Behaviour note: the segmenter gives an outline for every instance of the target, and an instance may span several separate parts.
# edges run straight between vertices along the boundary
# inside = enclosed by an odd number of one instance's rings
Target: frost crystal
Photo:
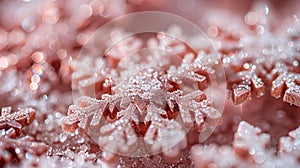
[[[263,134],[259,128],[253,126],[246,122],[242,121],[239,125],[237,132],[235,133],[233,145],[234,148],[236,153],[241,157],[248,157],[252,158],[255,162],[255,163],[260,164],[266,161],[266,147],[270,141],[270,135],[268,134]]]
[[[298,158],[299,160],[300,154],[300,127],[298,127],[298,128],[290,132],[288,137],[284,137],[280,138],[279,149],[279,154],[280,156],[284,156],[286,154],[294,156],[294,158]]]
[[[230,146],[225,146],[219,147],[216,145],[211,144],[206,146],[200,145],[195,145],[191,148],[191,152],[192,158],[196,167],[202,168],[209,167],[237,167],[241,165],[242,161],[239,157],[235,155]]]
[[[222,61],[225,67],[228,81],[228,87],[234,104],[240,104],[250,99],[254,96],[259,97],[263,96],[267,90],[271,90],[271,95],[276,98],[283,98],[283,101],[299,107],[299,70],[300,68],[299,40],[294,40],[300,37],[299,31],[291,31],[299,28],[300,23],[297,17],[293,18],[293,21],[287,21],[286,25],[279,28],[273,25],[272,18],[275,17],[273,13],[269,13],[269,8],[267,5],[256,3],[252,11],[248,12],[245,17],[245,25],[233,16],[229,18],[235,20],[235,26],[229,26],[226,30],[222,21],[213,22],[213,20],[207,24],[209,25],[208,32],[215,30],[217,32],[213,34],[215,45],[222,54]]]
[[[103,58],[99,58],[109,66],[106,69],[106,79],[99,85],[95,82],[92,87],[88,88],[86,92],[82,92],[85,96],[80,97],[75,105],[70,106],[68,112],[68,116],[63,120],[62,127],[65,132],[73,133],[79,127],[84,128],[89,135],[101,146],[104,147],[105,151],[130,155],[140,155],[150,153],[158,153],[163,152],[166,157],[173,157],[178,155],[180,150],[186,147],[186,141],[185,136],[187,131],[195,128],[200,132],[210,130],[220,123],[221,114],[216,108],[213,101],[203,92],[210,86],[211,82],[210,76],[215,74],[213,67],[216,63],[211,55],[204,52],[199,49],[199,56],[185,44],[167,36],[162,33],[158,33],[157,38],[150,38],[147,44],[152,47],[156,47],[161,49],[141,50],[131,55],[114,58],[114,62],[110,63],[112,58],[111,53],[124,51],[117,50],[120,46],[116,45],[117,49],[112,48],[110,53]],[[98,90],[103,90],[102,88],[109,85],[110,89],[105,93],[99,93]],[[92,98],[88,92],[92,92],[96,93],[96,98]],[[177,55],[173,55],[168,53],[173,50]],[[138,42],[129,42],[135,44],[138,48]],[[127,41],[122,47],[126,47]],[[137,39],[137,37],[132,37],[132,39]]]
[[[269,167],[300,167],[300,107],[300,36],[299,1],[267,1],[268,5],[255,2],[254,8],[243,16],[239,16],[237,11],[244,13],[250,2],[241,4],[234,2],[227,5],[218,1],[205,3],[193,1],[171,4],[167,1],[121,0],[117,1],[105,0],[54,1],[49,0],[39,1],[22,0],[24,1],[0,1],[0,107],[4,107],[0,112],[0,167],[172,167]],[[191,31],[186,29],[188,25],[179,26],[173,25],[166,31],[153,33],[135,32],[141,27],[136,25],[139,21],[131,19],[117,26],[125,28],[108,28],[109,33],[95,38],[94,31],[116,17],[135,12],[158,8],[179,13],[190,11],[185,17],[199,23],[203,21],[208,23],[207,34],[211,39],[190,35]],[[221,124],[221,110],[225,94],[217,94],[226,85],[216,80],[224,74],[217,72],[225,67],[229,95],[233,101],[227,101],[222,118],[222,125],[210,136],[216,125]],[[159,26],[163,23],[155,19],[146,19],[145,27]],[[34,107],[13,111],[6,105],[13,105],[17,107]],[[211,11],[211,6],[225,11],[215,10],[205,16],[206,11]],[[126,23],[135,29],[127,32]],[[268,7],[272,4],[276,5],[274,12]],[[225,10],[237,12],[227,15]],[[221,54],[221,62],[214,59]],[[167,22],[180,23],[168,18]],[[218,52],[213,51],[210,41]],[[72,98],[77,101],[71,105]],[[78,54],[83,58],[77,58]]]
[[[43,143],[35,142],[33,138],[29,136],[26,136],[21,138],[15,139],[7,137],[5,137],[5,133],[0,135],[0,141],[0,162],[1,164],[6,162],[8,163],[12,161],[17,162],[22,160],[25,158],[29,159],[33,156],[39,156],[47,152],[48,148],[48,146],[47,145]]]
[[[15,138],[21,136],[23,126],[27,126],[27,125],[31,124],[35,117],[35,112],[32,108],[20,109],[18,111],[11,113],[11,107],[3,107],[1,112],[0,121],[0,163],[3,164],[3,163],[18,162],[26,158],[30,158],[32,156],[39,156],[47,152],[48,146],[43,143],[35,142],[34,138],[30,136],[26,136],[19,138]]]
[[[11,107],[3,107],[1,111],[0,122],[0,129],[2,129],[9,130],[7,129],[12,128],[15,130],[16,136],[18,136],[20,135],[22,131],[22,127],[27,125],[31,124],[35,117],[35,110],[31,108],[21,109],[15,112],[11,112]]]
[[[244,121],[241,121],[236,132],[234,136],[234,140],[232,146],[227,145],[219,146],[214,144],[204,145],[194,145],[191,150],[191,155],[196,167],[202,168],[211,166],[218,167],[282,167],[286,166],[291,167],[299,167],[300,163],[298,159],[299,157],[299,127],[295,130],[290,132],[288,137],[283,137],[280,139],[278,155],[276,155],[276,151],[271,148],[267,145],[270,143],[270,135],[265,133],[261,132],[260,128],[254,126]]]

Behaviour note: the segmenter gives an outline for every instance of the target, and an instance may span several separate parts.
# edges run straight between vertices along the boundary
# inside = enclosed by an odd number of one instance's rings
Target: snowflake
[[[6,130],[10,128],[16,129],[15,130],[16,136],[18,136],[21,134],[23,126],[24,126],[28,125],[32,123],[35,117],[35,110],[31,108],[21,109],[15,112],[11,112],[11,107],[3,107],[1,111],[0,122],[0,129],[4,129]]]
[[[272,18],[277,17],[272,13],[270,13],[268,5],[256,3],[252,11],[246,14],[244,19],[245,23],[241,22],[237,17],[227,17],[234,20],[236,26],[225,26],[223,21],[218,20],[209,22],[208,34],[215,39],[213,43],[222,55],[222,61],[224,65],[228,82],[228,88],[234,104],[240,104],[250,99],[254,96],[259,97],[263,96],[267,90],[271,89],[271,95],[276,98],[283,98],[283,101],[299,107],[299,75],[300,63],[299,40],[294,40],[299,38],[300,34],[299,30],[300,22],[296,16],[279,28],[273,25]]]
[[[33,121],[35,117],[36,111],[31,108],[20,109],[15,112],[11,112],[11,107],[3,107],[1,111],[0,122],[0,154],[0,162],[8,163],[13,162],[21,161],[25,158],[30,157],[33,155],[39,156],[47,152],[48,148],[44,143],[35,142],[33,137],[27,136],[15,139],[22,134],[22,130],[24,126],[30,125]]]
[[[298,158],[299,160],[300,154],[300,127],[298,127],[298,128],[290,132],[289,131],[289,136],[280,138],[279,148],[279,152],[278,152],[280,156],[284,156],[286,154],[294,156],[294,158]]]
[[[270,135],[268,134],[261,133],[261,130],[257,127],[255,127],[246,122],[242,121],[239,125],[238,129],[234,136],[233,146],[237,155],[247,158],[248,157],[252,158],[257,164],[260,164],[266,161],[267,154],[266,148],[268,144],[269,142],[270,144]]]
[[[299,89],[300,87],[298,83],[300,82],[300,74],[298,73],[289,72],[287,69],[289,68],[284,64],[282,63],[277,63],[275,68],[272,70],[279,75],[278,76],[272,83],[271,91],[271,95],[276,98],[280,98],[283,94],[283,101],[287,102],[288,103],[293,104],[297,106],[300,106],[299,102],[300,98],[300,94]]]
[[[76,104],[69,107],[68,112],[68,116],[63,120],[62,127],[65,132],[74,133],[78,127],[84,128],[89,135],[101,146],[104,147],[104,151],[110,159],[116,154],[134,154],[138,152],[146,154],[163,152],[164,156],[171,158],[179,154],[180,151],[186,147],[186,140],[185,136],[187,131],[195,128],[200,133],[211,129],[220,123],[221,114],[216,108],[213,102],[204,92],[210,85],[211,81],[210,76],[214,75],[215,71],[212,66],[217,62],[208,59],[211,55],[204,52],[199,49],[199,55],[189,49],[186,44],[177,41],[171,38],[167,38],[164,34],[159,33],[156,39],[151,37],[148,43],[151,47],[155,46],[162,49],[162,51],[153,50],[147,51],[144,50],[125,57],[119,60],[117,67],[112,67],[107,71],[106,75],[110,82],[111,90],[100,97],[92,98],[88,94],[79,98]],[[105,82],[100,86],[95,85],[95,89],[90,88],[88,89],[91,93],[104,86]],[[167,50],[174,51],[177,57],[168,54]],[[109,54],[102,60],[110,62]],[[182,49],[178,49],[181,45]],[[143,143],[138,139],[142,139]]]
[[[242,120],[239,125],[237,130],[234,135],[234,140],[231,146],[227,145],[219,146],[212,144],[206,145],[202,145],[198,144],[193,146],[191,150],[191,155],[194,162],[197,167],[206,167],[210,166],[221,167],[285,167],[283,166],[292,167],[299,167],[300,162],[296,159],[299,158],[299,128],[290,132],[288,137],[282,137],[280,140],[279,146],[274,148],[280,149],[277,151],[269,147],[270,140],[271,136],[266,133],[262,133],[260,128],[254,126]],[[278,152],[278,155],[275,153]]]

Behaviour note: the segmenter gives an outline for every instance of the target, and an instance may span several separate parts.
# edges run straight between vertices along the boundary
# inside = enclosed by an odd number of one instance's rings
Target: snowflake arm
[[[36,111],[32,108],[19,109],[19,110],[15,112],[11,112],[11,107],[3,107],[1,111],[0,122],[0,129],[5,129],[14,128],[16,132],[17,136],[19,136],[20,135],[22,131],[22,127],[27,125],[31,124],[35,117],[35,115]]]
[[[71,105],[68,110],[68,116],[63,120],[62,129],[66,132],[68,132],[73,133],[79,126],[83,128],[87,128],[89,125],[93,126],[97,126],[99,123],[103,114],[104,110],[106,109],[107,103],[106,101],[102,100],[98,100],[90,97],[84,96],[78,99],[78,105]],[[87,122],[90,121],[90,123]]]

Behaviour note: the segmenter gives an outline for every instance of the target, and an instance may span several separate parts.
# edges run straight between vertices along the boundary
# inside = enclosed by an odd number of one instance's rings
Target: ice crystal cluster
[[[227,16],[231,19],[235,18],[238,21],[231,26],[224,27],[224,21],[218,22],[218,18],[206,21],[209,26],[208,31],[209,35],[215,38],[215,45],[222,55],[222,60],[226,69],[226,73],[228,81],[228,87],[234,104],[240,104],[255,97],[260,97],[266,94],[270,94],[277,99],[281,98],[283,101],[295,106],[299,106],[300,99],[299,90],[299,85],[300,79],[299,72],[300,68],[299,31],[300,21],[296,15],[286,20],[286,24],[278,26],[279,23],[273,21],[277,16],[273,13],[271,13],[269,7],[265,4],[257,3],[250,12],[244,16],[244,23],[241,19],[234,16]]]
[[[196,145],[192,147],[191,152],[192,157],[197,167],[216,167],[257,167],[286,167],[284,166],[293,167],[297,167],[299,164],[298,158],[299,158],[299,127],[295,130],[291,131],[288,136],[280,138],[280,143],[278,147],[277,155],[274,155],[275,152],[273,148],[268,148],[270,141],[270,135],[262,132],[258,127],[255,127],[246,122],[242,121],[239,125],[237,131],[234,135],[234,139],[232,145],[232,147],[227,145],[222,146],[212,145],[214,144],[206,145]]]

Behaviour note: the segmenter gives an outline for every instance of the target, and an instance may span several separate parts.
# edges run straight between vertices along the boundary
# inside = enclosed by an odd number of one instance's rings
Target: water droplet
[[[254,155],[255,153],[255,148],[251,147],[253,148],[250,148],[249,153],[250,155]]]
[[[15,151],[16,154],[20,154],[21,152],[20,148],[16,148]]]
[[[263,34],[265,31],[264,27],[262,26],[258,26],[256,29],[257,34]]]
[[[257,13],[253,12],[250,12],[246,14],[244,18],[245,23],[249,25],[253,25],[257,24],[258,20],[258,16]]]
[[[28,32],[31,32],[35,29],[36,25],[35,21],[31,18],[26,18],[22,21],[21,25],[24,30]]]

